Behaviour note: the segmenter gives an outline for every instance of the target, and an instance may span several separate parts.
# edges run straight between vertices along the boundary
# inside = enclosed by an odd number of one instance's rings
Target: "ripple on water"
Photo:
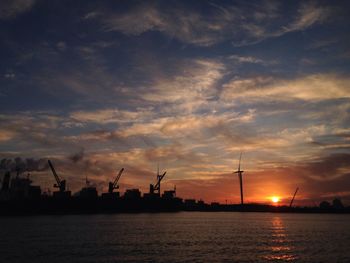
[[[76,216],[51,216],[0,218],[0,252],[2,262],[144,262],[350,262],[350,252],[348,248],[350,237],[349,215],[319,215],[252,213],[186,213],[152,214],[135,214]]]

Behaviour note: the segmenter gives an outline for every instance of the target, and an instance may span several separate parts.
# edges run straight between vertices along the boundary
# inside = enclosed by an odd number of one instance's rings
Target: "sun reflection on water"
[[[270,244],[267,249],[268,254],[262,257],[266,260],[275,262],[278,261],[285,262],[295,261],[299,258],[293,253],[293,246],[291,246],[284,226],[281,217],[275,216],[272,220],[271,235],[272,239],[270,240]]]

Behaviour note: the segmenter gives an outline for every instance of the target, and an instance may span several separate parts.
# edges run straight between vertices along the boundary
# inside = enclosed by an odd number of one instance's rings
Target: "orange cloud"
[[[224,89],[221,95],[222,100],[240,99],[245,101],[262,99],[287,100],[293,99],[310,100],[320,100],[342,98],[349,98],[350,94],[348,88],[349,78],[334,74],[315,74],[291,80],[277,79],[270,77],[258,77],[243,79],[234,79],[229,83],[224,85]]]

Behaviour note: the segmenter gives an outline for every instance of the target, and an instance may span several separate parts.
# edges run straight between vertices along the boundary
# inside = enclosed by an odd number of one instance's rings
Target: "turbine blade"
[[[241,162],[242,152],[240,154],[239,162],[238,171],[240,171],[240,166]]]

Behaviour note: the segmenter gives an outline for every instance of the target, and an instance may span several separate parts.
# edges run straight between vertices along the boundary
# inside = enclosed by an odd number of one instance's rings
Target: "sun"
[[[271,199],[271,201],[275,204],[279,203],[280,202],[280,198],[277,196],[272,196]]]

